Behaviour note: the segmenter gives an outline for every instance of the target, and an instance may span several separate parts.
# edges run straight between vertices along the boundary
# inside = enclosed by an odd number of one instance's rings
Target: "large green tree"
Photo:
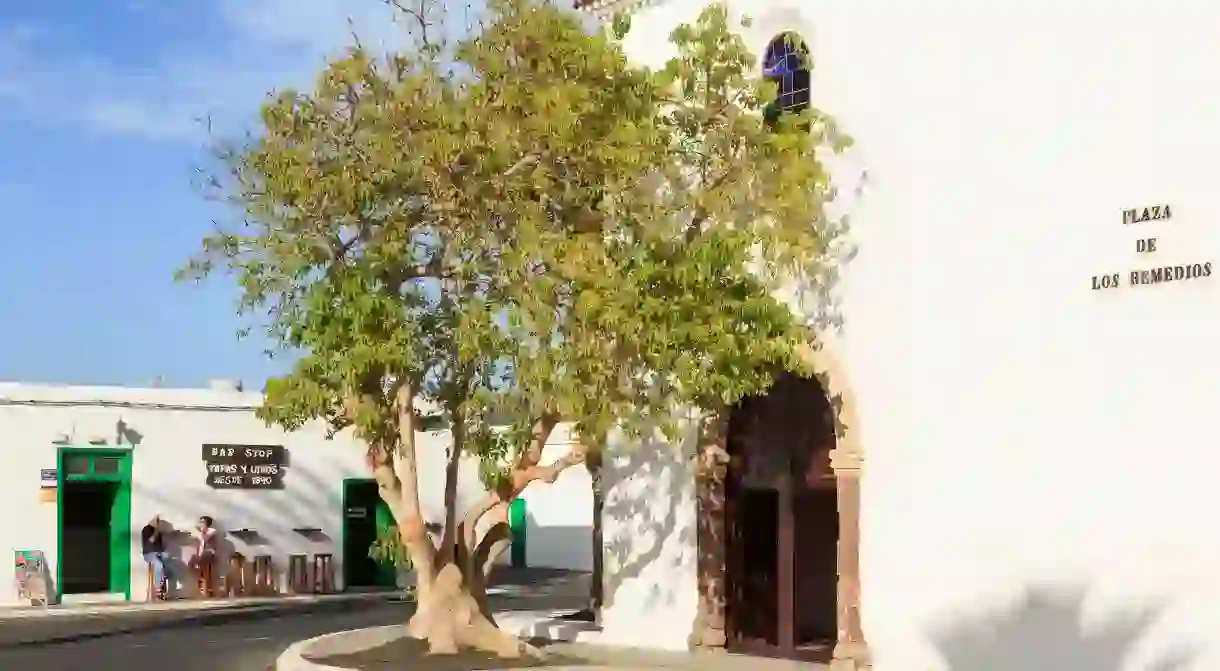
[[[468,645],[512,657],[527,648],[495,627],[484,592],[489,569],[508,544],[507,505],[532,481],[550,481],[600,448],[613,432],[687,431],[670,420],[676,408],[700,408],[715,417],[744,395],[765,391],[777,369],[797,369],[806,331],[771,291],[826,259],[828,239],[822,208],[828,186],[816,149],[837,146],[820,117],[770,130],[760,112],[770,93],[755,77],[755,61],[730,30],[724,9],[716,6],[673,35],[680,55],[660,73],[631,66],[620,48],[625,21],[612,32],[590,34],[570,12],[535,0],[493,0],[479,29],[455,44],[435,40],[428,3],[399,7],[416,28],[416,48],[377,58],[357,46],[325,68],[311,92],[285,91],[263,106],[259,133],[221,153],[227,169],[218,183],[241,213],[238,223],[211,234],[182,275],[200,277],[222,268],[236,274],[243,310],[263,316],[276,343],[300,355],[289,374],[269,382],[261,417],[291,430],[315,419],[358,436],[417,575],[418,608],[409,629],[440,654]],[[439,543],[430,538],[420,509],[417,433],[430,411],[446,423],[452,439],[445,476],[445,519]],[[468,455],[483,460],[489,494],[470,510],[456,510],[458,462]],[[560,422],[571,422],[582,442],[554,463],[542,464],[543,445]]]

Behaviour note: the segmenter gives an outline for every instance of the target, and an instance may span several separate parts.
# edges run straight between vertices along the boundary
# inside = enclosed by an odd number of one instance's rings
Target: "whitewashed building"
[[[786,380],[764,401],[735,415],[727,430],[727,510],[697,501],[694,451],[624,450],[605,461],[605,555],[607,578],[602,640],[636,645],[765,647],[790,658],[819,652],[840,667],[889,671],[1009,671],[1017,669],[1220,669],[1220,540],[1211,521],[1220,508],[1215,437],[1220,407],[1220,289],[1213,264],[1220,262],[1220,207],[1213,166],[1220,147],[1220,101],[1211,71],[1220,60],[1220,5],[1196,2],[831,2],[734,0],[729,9],[755,20],[742,34],[760,59],[776,38],[794,32],[813,54],[812,102],[839,120],[858,144],[837,168],[846,194],[864,186],[851,206],[857,255],[838,287],[844,326],[826,334],[816,357],[823,388]],[[643,64],[659,65],[672,54],[666,38],[675,25],[695,19],[706,0],[661,0],[643,3],[605,1],[583,7],[604,18],[617,8],[634,12],[628,53]],[[700,584],[718,587],[726,601],[698,618]]]
[[[81,387],[0,383],[0,433],[4,438],[4,462],[8,480],[0,492],[0,551],[8,551],[10,579],[0,586],[0,605],[20,603],[16,560],[35,551],[44,557],[52,600],[146,600],[149,570],[140,554],[140,529],[156,514],[178,531],[188,532],[200,516],[212,516],[220,532],[221,565],[235,551],[252,563],[256,555],[270,557],[276,591],[287,593],[289,556],[302,554],[311,573],[316,555],[330,555],[335,589],[394,586],[395,575],[368,559],[368,549],[378,526],[390,523],[365,462],[365,450],[345,433],[328,441],[320,423],[289,433],[267,426],[253,414],[263,397],[224,383],[208,389]],[[592,495],[586,470],[574,467],[553,485],[530,488],[517,510],[513,558],[520,565],[587,570],[591,564]],[[443,476],[447,438],[444,432],[420,433],[421,496],[427,520],[443,521]],[[195,587],[184,566],[191,537],[184,533],[169,536],[171,553],[187,594]],[[461,471],[459,497],[463,504],[472,504],[483,492],[474,463],[466,463]],[[549,452],[567,449],[560,434]]]

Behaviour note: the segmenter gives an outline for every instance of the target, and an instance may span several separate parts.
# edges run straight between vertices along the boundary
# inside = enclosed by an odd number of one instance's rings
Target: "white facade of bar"
[[[148,569],[139,554],[139,531],[155,513],[177,529],[190,529],[200,515],[212,516],[223,535],[223,546],[250,556],[264,554],[273,556],[278,589],[286,591],[287,557],[292,554],[333,554],[336,586],[343,589],[342,500],[344,478],[370,478],[363,446],[346,432],[328,440],[320,422],[290,433],[268,426],[253,413],[262,401],[261,394],[209,389],[145,389],[0,383],[0,435],[3,441],[5,484],[0,490],[0,552],[5,552],[5,571],[0,574],[0,605],[18,603],[11,558],[15,550],[42,550],[53,578],[58,561],[56,501],[42,501],[40,471],[56,468],[58,447],[128,449],[132,457],[131,534],[131,599],[144,600]],[[528,503],[526,558],[529,566],[587,570],[590,564],[591,492],[584,467],[575,467],[544,491],[536,486],[525,496],[539,499]],[[212,489],[206,485],[206,470],[201,451],[204,444],[283,445],[290,455],[282,490]],[[448,439],[446,432],[419,433],[421,497],[426,519],[443,522],[443,470]],[[475,463],[467,461],[460,472],[459,505],[471,505],[484,492]],[[260,537],[249,543],[225,531],[251,528]],[[309,537],[293,530],[319,528],[322,534]],[[557,443],[546,448],[551,455],[567,448]],[[184,561],[188,550],[175,546],[174,554]]]
[[[829,350],[847,371],[864,455],[861,534],[863,628],[880,671],[1002,671],[1031,668],[1144,669],[1179,654],[1180,669],[1220,669],[1220,534],[1215,533],[1220,461],[1220,285],[1214,276],[1150,286],[1129,286],[1129,272],[1164,266],[1220,263],[1220,201],[1215,184],[1220,141],[1220,98],[1211,75],[1220,53],[1212,28],[1220,22],[1220,6],[1181,0],[1154,3],[944,2],[753,0],[729,5],[755,21],[743,34],[756,54],[784,30],[799,32],[814,52],[814,105],[837,117],[858,145],[836,168],[850,207],[858,253],[839,285],[844,328],[826,336]],[[696,611],[695,505],[689,451],[621,446],[606,467],[605,557],[608,569],[604,640],[685,649]],[[666,36],[678,23],[695,19],[704,0],[670,0],[637,6],[627,44],[632,58],[657,66],[671,55]],[[1171,205],[1170,220],[1124,225],[1124,209]],[[1118,272],[1122,287],[1093,291],[1092,277]],[[1146,611],[1144,625],[1123,628],[1116,619]],[[1136,253],[1138,239],[1156,238],[1156,253]]]

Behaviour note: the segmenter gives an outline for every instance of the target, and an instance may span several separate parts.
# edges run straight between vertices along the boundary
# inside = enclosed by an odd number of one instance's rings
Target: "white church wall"
[[[604,605],[602,611],[602,640],[609,644],[679,650],[685,650],[697,610],[696,563],[697,559],[694,475],[692,460],[695,444],[693,432],[685,445],[671,445],[660,439],[641,445],[621,438],[611,441],[602,463],[603,511]]]
[[[1208,444],[1220,403],[1217,308],[1220,288],[1212,276],[1133,287],[1130,271],[1206,264],[1220,258],[1220,210],[1209,170],[1220,142],[1220,101],[1200,64],[1218,61],[1220,46],[1211,36],[1220,8],[1181,1],[1097,7],[1083,3],[768,2],[734,3],[756,20],[747,37],[756,54],[783,29],[799,31],[814,51],[814,104],[836,116],[858,143],[845,168],[868,170],[863,199],[854,211],[853,235],[860,251],[840,285],[845,325],[831,346],[849,371],[866,459],[863,482],[862,561],[864,627],[880,670],[1026,668],[1035,655],[1067,660],[1112,659],[1135,668],[1179,647],[1189,650],[1189,669],[1220,665],[1220,579],[1215,572],[1220,542],[1205,531],[1220,494],[1211,481],[1219,458]],[[658,579],[621,584],[614,609],[630,602],[655,638],[679,645],[692,621],[645,599],[654,584],[693,584],[693,566],[671,558],[693,552],[693,533],[648,565]],[[678,22],[695,18],[703,1],[675,0],[638,11],[628,45],[633,57],[656,65],[670,55],[665,38]],[[1099,627],[1133,609],[1155,614],[1146,629],[1102,637]],[[1123,212],[1148,205],[1171,205],[1171,219],[1125,224]],[[1120,287],[1094,290],[1092,278],[1114,273]],[[1031,590],[1050,599],[1019,607],[1019,596]],[[1137,239],[1157,238],[1155,253],[1137,253]],[[973,627],[1000,627],[994,639],[974,636]],[[1078,590],[1086,596],[1078,609],[1069,598]],[[629,477],[621,486],[648,489]]]

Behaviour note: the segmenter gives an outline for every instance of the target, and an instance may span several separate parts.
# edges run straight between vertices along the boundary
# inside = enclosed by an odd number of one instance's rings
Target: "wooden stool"
[[[228,597],[241,596],[245,596],[246,592],[245,576],[246,568],[246,563],[244,555],[239,552],[234,552],[229,561],[229,569],[226,576],[225,585],[225,592]]]
[[[288,585],[289,591],[293,594],[306,594],[311,593],[313,588],[310,578],[310,572],[308,568],[308,556],[304,554],[294,554],[289,556],[288,573]]]
[[[198,560],[198,576],[197,585],[199,593],[199,598],[211,598],[214,594],[214,579],[215,555],[209,555]]]
[[[146,600],[150,602],[155,601],[164,601],[167,597],[167,592],[166,585],[157,585],[155,578],[155,568],[152,562],[146,562],[147,574]]]
[[[252,591],[256,595],[271,595],[275,593],[272,557],[268,555],[258,555],[254,557],[254,571]]]
[[[334,578],[332,561],[333,555],[329,553],[314,554],[313,577],[313,585],[315,593],[324,594],[328,594],[334,592]]]

